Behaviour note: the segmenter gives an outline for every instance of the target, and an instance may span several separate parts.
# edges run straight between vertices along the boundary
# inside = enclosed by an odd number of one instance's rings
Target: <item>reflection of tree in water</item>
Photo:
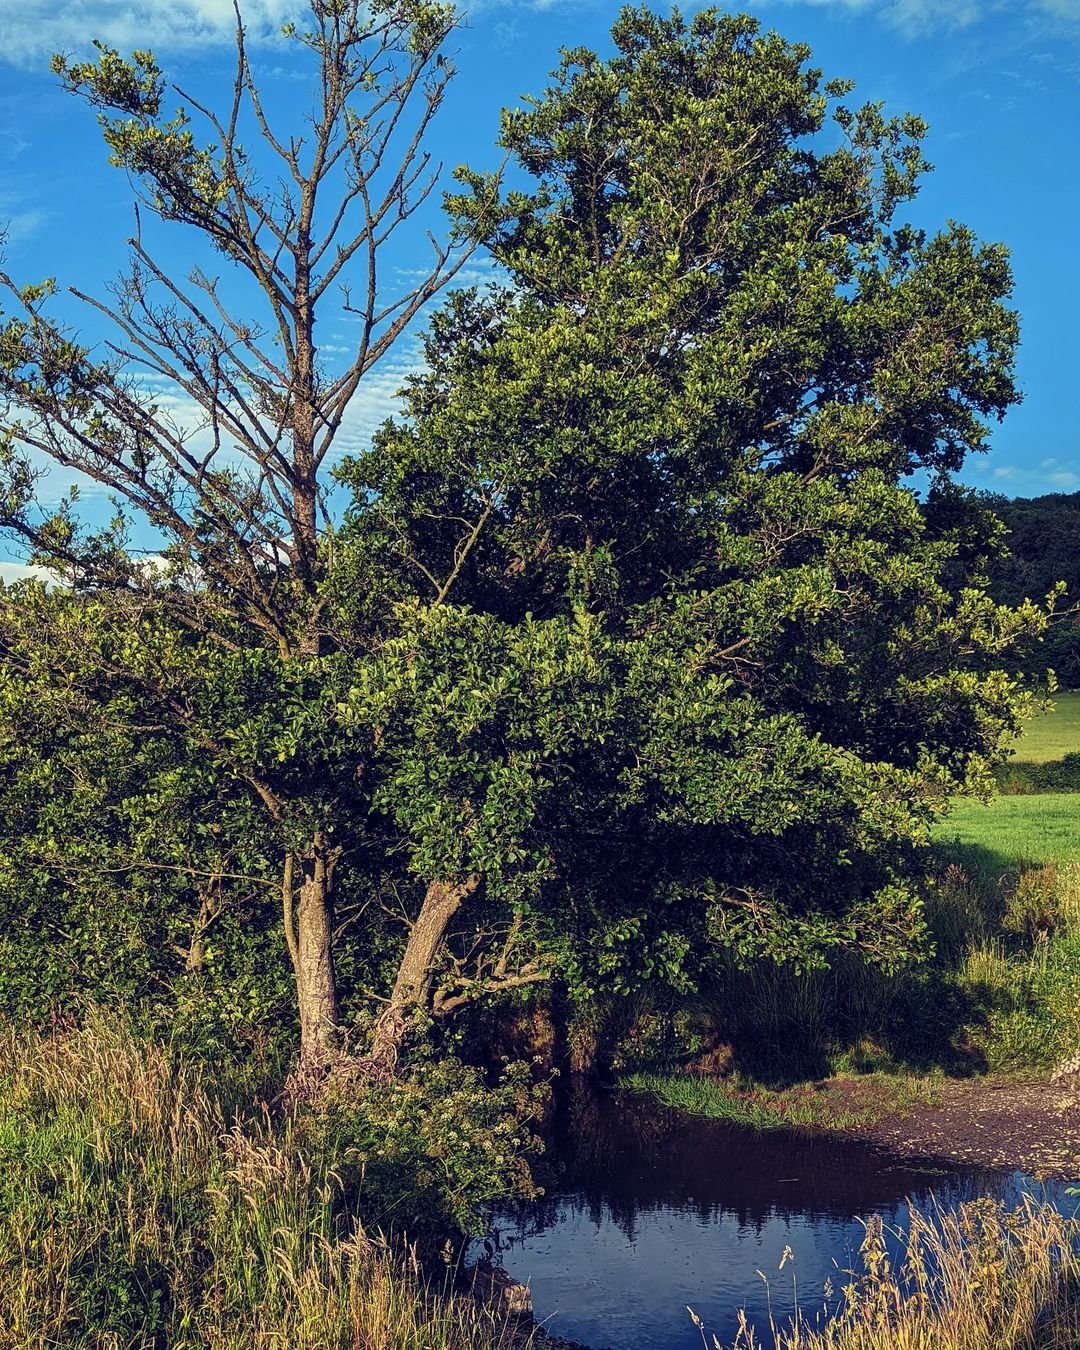
[[[599,1091],[589,1083],[573,1082],[557,1115],[550,1153],[552,1167],[545,1197],[500,1207],[495,1226],[501,1248],[516,1246],[582,1214],[598,1228],[611,1221],[632,1244],[643,1212],[680,1212],[704,1225],[730,1221],[759,1235],[769,1219],[840,1220],[896,1209],[907,1197],[924,1204],[931,1190],[937,1203],[949,1206],[978,1194],[1005,1195],[1013,1184],[1005,1174],[903,1162],[855,1141],[776,1132],[760,1133],[667,1110],[642,1097]]]

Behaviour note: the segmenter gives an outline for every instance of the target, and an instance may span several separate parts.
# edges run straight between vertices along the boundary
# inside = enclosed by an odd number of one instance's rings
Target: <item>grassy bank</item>
[[[889,1236],[878,1219],[868,1223],[857,1270],[842,1273],[825,1298],[835,1317],[825,1325],[815,1314],[798,1318],[792,1326],[772,1325],[763,1333],[744,1323],[733,1350],[1074,1350],[1080,1343],[1080,1302],[1077,1298],[1077,1224],[1050,1207],[1030,1201],[1009,1213],[986,1199],[961,1206],[956,1212],[926,1216],[912,1209],[906,1232]],[[721,1349],[693,1313],[707,1350]],[[902,1255],[896,1268],[892,1256],[898,1244]],[[791,1266],[783,1277],[797,1279],[798,1271]]]
[[[738,1074],[725,1078],[694,1075],[635,1073],[619,1080],[627,1090],[650,1095],[667,1106],[690,1113],[758,1129],[819,1129],[841,1131],[869,1125],[916,1104],[933,1104],[938,1097],[940,1083],[936,1078],[878,1072],[847,1078],[827,1092],[816,1083],[803,1083],[777,1090]]]
[[[303,1140],[294,1121],[272,1121],[267,1111],[252,1106],[243,1085],[217,1080],[159,1047],[137,1041],[115,1025],[103,1023],[51,1039],[7,1033],[0,1044],[0,1343],[3,1350],[187,1350],[264,1348],[307,1350],[490,1350],[511,1345],[510,1329],[470,1300],[436,1297],[406,1252],[370,1237],[343,1204],[341,1177]]]

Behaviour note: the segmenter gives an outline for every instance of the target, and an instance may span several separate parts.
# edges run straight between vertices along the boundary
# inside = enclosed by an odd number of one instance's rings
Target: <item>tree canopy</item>
[[[314,320],[397,222],[424,169],[423,133],[441,98],[446,10],[319,3],[304,41],[324,94],[324,117],[302,149],[266,124],[242,36],[233,109],[208,117],[217,148],[198,149],[184,116],[162,123],[162,78],[148,53],[57,70],[99,108],[112,155],[144,185],[143,206],[200,234],[257,283],[265,323],[220,311],[216,283],[196,272],[194,294],[152,263],[140,236],[112,318],[121,335],[105,357],[77,345],[46,315],[54,287],[8,288],[23,310],[0,330],[0,391],[5,401],[6,523],[67,572],[72,591],[5,594],[0,639],[12,728],[38,706],[56,709],[37,743],[44,760],[87,718],[147,725],[139,745],[163,747],[140,799],[150,819],[162,812],[161,778],[179,774],[178,805],[212,832],[190,875],[233,871],[277,889],[296,980],[305,1063],[324,1068],[337,1052],[341,1015],[334,961],[354,951],[351,1008],[369,1008],[368,1069],[388,1072],[414,1019],[448,1017],[471,1001],[559,977],[583,996],[660,979],[688,989],[719,950],[812,966],[843,946],[890,966],[918,951],[923,926],[912,856],[950,792],[982,785],[1020,723],[1025,698],[995,664],[1045,620],[1035,604],[995,605],[981,582],[998,525],[951,477],[1013,402],[1016,324],[1006,252],[954,224],[931,236],[901,220],[925,170],[922,121],[846,104],[850,85],[824,81],[805,48],[713,9],[684,18],[625,9],[613,29],[614,57],[567,51],[544,94],[502,120],[515,186],[463,169],[448,203],[460,249],[483,248],[499,269],[492,286],[452,293],[426,326],[424,367],[406,383],[404,413],[335,474],[353,503],[341,522],[326,505],[327,456],[349,399],[373,363],[454,270],[441,248],[428,281],[387,307],[368,271],[360,346],[348,374],[331,380],[319,366]],[[67,510],[42,521],[31,509],[37,453],[86,470],[151,519],[170,539],[162,570],[136,566],[119,528],[84,536]],[[141,363],[174,380],[204,407],[212,445],[196,453],[132,376]],[[236,146],[242,106],[285,167],[286,197],[260,186]],[[380,207],[368,191],[390,147],[379,132],[415,97],[421,112]],[[56,695],[76,666],[86,674],[86,708]],[[924,504],[908,483],[916,470],[933,482]],[[65,640],[43,648],[40,632],[67,624]],[[22,779],[23,817],[43,809]]]

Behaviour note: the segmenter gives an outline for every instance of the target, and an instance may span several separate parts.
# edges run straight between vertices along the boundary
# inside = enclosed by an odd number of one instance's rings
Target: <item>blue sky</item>
[[[926,151],[935,168],[908,214],[929,229],[952,217],[1012,249],[1023,334],[1018,373],[1025,400],[995,433],[991,452],[972,461],[964,475],[968,482],[1014,495],[1080,490],[1080,441],[1075,410],[1080,280],[1075,228],[1080,211],[1077,141],[1080,130],[1080,0],[746,0],[741,6],[790,39],[808,42],[825,74],[854,78],[859,99],[883,99],[890,110],[920,112],[932,125]],[[168,74],[212,98],[230,76],[231,2],[223,0],[0,0],[0,229],[6,228],[5,267],[20,281],[50,276],[97,291],[122,264],[131,211],[125,180],[109,167],[91,113],[59,90],[47,67],[51,50],[87,55],[93,36],[122,48],[152,47]],[[499,108],[541,91],[561,45],[587,44],[603,51],[617,6],[601,0],[488,0],[470,7],[453,43],[458,73],[431,142],[448,169],[461,162],[493,167]],[[245,0],[244,15],[254,38],[270,109],[286,121],[298,95],[289,49],[274,35],[297,8],[293,0]],[[416,356],[404,346],[370,376],[350,419],[349,442],[358,446],[392,406],[393,390]],[[402,278],[422,255],[423,240],[404,240],[396,264]],[[15,556],[0,543],[0,558]]]

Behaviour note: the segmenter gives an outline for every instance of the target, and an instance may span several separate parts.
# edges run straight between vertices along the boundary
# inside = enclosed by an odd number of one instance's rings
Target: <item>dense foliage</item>
[[[1001,519],[1007,529],[1006,555],[994,560],[989,567],[989,591],[1001,604],[1016,605],[1028,598],[1038,600],[1049,594],[1057,584],[1064,581],[1066,588],[1062,619],[1053,623],[1038,641],[1021,645],[1010,664],[1040,682],[1045,682],[1047,669],[1052,669],[1060,686],[1065,689],[1080,688],[1080,619],[1074,610],[1080,597],[1080,553],[1075,544],[1080,535],[1080,493],[1055,493],[1031,499],[1010,499],[997,494],[983,493],[979,499]]]
[[[1016,333],[1005,256],[956,225],[931,239],[896,222],[923,169],[918,119],[886,120],[875,105],[853,110],[805,64],[808,52],[711,10],[688,22],[628,10],[614,27],[615,58],[568,52],[544,98],[504,118],[503,141],[525,176],[494,232],[475,223],[507,281],[452,298],[431,324],[424,371],[408,384],[405,421],[391,425],[343,475],[357,496],[345,536],[364,596],[382,596],[412,680],[399,754],[413,757],[397,813],[426,855],[523,895],[514,905],[558,934],[599,932],[564,964],[588,991],[606,976],[628,988],[651,976],[692,982],[711,949],[813,965],[844,945],[889,965],[917,949],[921,927],[909,856],[948,793],[978,784],[1018,723],[1017,690],[987,669],[1039,615],[994,607],[978,583],[998,530],[992,515],[948,480],[1015,397],[1010,373]],[[935,481],[923,510],[905,479],[918,468]],[[358,688],[347,701],[355,717],[371,716],[372,696]],[[489,201],[488,183],[469,177],[476,198]]]
[[[301,45],[321,81],[325,115],[308,168],[271,139],[291,183],[284,205],[254,168],[241,174],[236,124],[217,123],[219,148],[198,150],[185,121],[165,121],[163,77],[147,53],[57,69],[102,115],[107,143],[161,223],[181,223],[252,279],[264,326],[210,313],[216,287],[199,271],[181,302],[141,240],[111,316],[124,341],[103,361],[49,316],[56,288],[7,286],[17,310],[0,328],[0,396],[4,398],[2,520],[64,574],[65,588],[24,585],[0,596],[5,938],[14,959],[33,956],[28,917],[50,933],[33,994],[6,993],[24,1011],[78,988],[198,1009],[254,1032],[283,1020],[285,959],[291,957],[305,1069],[339,1066],[346,1047],[374,1081],[392,1076],[408,1032],[500,994],[558,979],[579,1000],[659,982],[685,992],[729,959],[818,967],[843,950],[890,969],[920,952],[924,929],[914,856],[950,793],[984,786],[1021,721],[1026,701],[998,659],[1044,621],[1036,605],[997,606],[980,583],[998,532],[994,517],[950,480],[1015,399],[1008,258],[958,224],[928,236],[900,219],[924,172],[921,121],[845,104],[849,85],[824,82],[805,49],[712,9],[686,20],[627,9],[613,28],[614,57],[569,51],[544,95],[502,123],[517,188],[464,170],[450,208],[459,245],[488,251],[502,278],[487,290],[452,293],[426,330],[426,364],[405,389],[405,412],[336,475],[353,496],[346,520],[333,522],[327,492],[334,433],[361,378],[453,270],[442,250],[429,280],[386,314],[370,293],[363,342],[345,376],[320,366],[314,325],[364,233],[335,246],[340,214],[380,172],[386,147],[352,105],[368,96],[400,111],[420,89],[419,135],[439,105],[446,11],[414,6],[319,3]],[[42,516],[33,496],[40,455],[89,474],[151,520],[168,541],[161,568],[141,565],[127,548],[124,521],[96,533],[79,530],[72,505]],[[129,372],[144,359],[201,403],[215,441],[204,464]],[[266,251],[273,236],[293,261],[286,276]],[[924,504],[906,484],[915,470],[933,482]],[[240,458],[215,459],[223,438],[235,440]]]

